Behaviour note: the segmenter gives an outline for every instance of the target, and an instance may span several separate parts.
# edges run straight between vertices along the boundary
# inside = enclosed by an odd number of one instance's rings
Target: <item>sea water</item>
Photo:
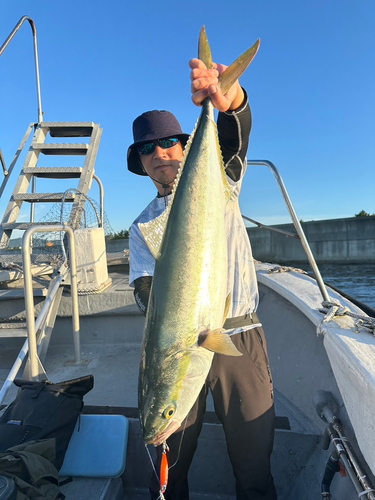
[[[347,294],[369,306],[375,309],[375,264],[318,264],[319,270],[325,283],[341,290]],[[311,274],[311,269],[309,265],[298,265],[294,266],[301,268]]]

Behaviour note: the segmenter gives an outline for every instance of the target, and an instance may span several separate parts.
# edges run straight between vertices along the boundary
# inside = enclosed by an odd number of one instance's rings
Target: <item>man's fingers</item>
[[[222,95],[220,88],[216,85],[211,85],[207,88],[205,88],[194,93],[193,92],[192,99],[193,103],[198,106],[201,106],[203,101],[208,97],[210,97],[214,107],[220,111],[225,111],[229,108],[230,103],[226,97]]]
[[[215,69],[210,69],[210,70],[203,68],[196,68],[191,70],[190,76],[191,80],[193,80],[199,78],[218,78],[219,74],[219,72]]]
[[[192,94],[192,98],[191,96],[193,103],[197,106],[201,106],[202,102],[208,97],[208,89],[206,88],[207,89],[200,90]]]
[[[228,108],[230,104],[226,96],[223,96],[221,91],[219,87],[216,85],[211,85],[208,90],[208,95],[210,98],[214,107],[220,111],[226,111]]]
[[[226,96],[223,96],[219,86],[219,75],[228,67],[224,65],[213,63],[213,69],[207,69],[204,63],[198,59],[193,59],[188,62],[191,69],[191,84],[192,100],[195,105],[201,106],[203,101],[208,97],[210,97],[215,108],[221,111],[226,111],[230,106],[235,94],[233,87],[228,92]]]
[[[189,65],[191,69],[197,69],[195,68],[203,69],[207,69],[206,65],[200,60],[196,58],[189,60]]]
[[[228,66],[221,64],[213,63],[213,68],[217,70],[219,73],[219,74],[223,73]]]
[[[202,89],[207,88],[211,85],[217,85],[218,83],[218,78],[216,77],[206,77],[208,76],[200,78],[196,78],[192,80],[191,87],[192,93]]]

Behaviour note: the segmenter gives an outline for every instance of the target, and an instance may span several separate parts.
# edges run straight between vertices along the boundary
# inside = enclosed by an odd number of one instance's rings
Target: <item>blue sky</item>
[[[35,20],[38,36],[42,99],[45,121],[91,121],[102,124],[103,133],[95,171],[103,182],[106,193],[105,208],[114,231],[126,229],[155,194],[155,188],[149,179],[130,174],[126,167],[126,149],[132,142],[132,120],[148,109],[168,109],[177,115],[185,132],[193,131],[200,110],[191,103],[188,60],[196,56],[199,29],[205,24],[215,62],[229,64],[260,37],[262,47],[240,82],[248,91],[253,114],[253,127],[248,154],[248,159],[269,159],[280,169],[299,219],[310,220],[349,217],[363,209],[375,214],[375,63],[375,4],[373,0],[244,0],[238,1],[206,0],[174,1],[72,0],[2,0],[0,7],[0,45],[24,14]],[[8,166],[29,124],[37,119],[35,80],[31,28],[25,23],[0,59],[0,146]],[[272,174],[264,167],[251,167],[246,174],[240,201],[243,214],[267,224],[285,222],[290,220]],[[4,211],[16,180],[14,172],[0,203],[0,213]],[[37,208],[37,216],[42,217],[49,207],[43,206]],[[91,196],[97,199],[97,190],[93,189]]]

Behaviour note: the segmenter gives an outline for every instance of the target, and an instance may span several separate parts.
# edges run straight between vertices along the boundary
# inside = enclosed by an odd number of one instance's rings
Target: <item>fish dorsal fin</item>
[[[242,354],[236,348],[228,335],[224,333],[222,327],[214,330],[207,330],[200,333],[198,340],[198,345],[216,353],[232,356],[241,356]]]
[[[250,64],[256,55],[260,45],[260,39],[258,39],[251,48],[246,51],[233,62],[219,77],[219,85],[223,95],[227,93],[236,80],[241,76]]]
[[[138,226],[152,255],[156,260],[160,256],[163,237],[173,203],[177,187],[179,183],[188,154],[189,153],[192,141],[199,123],[199,118],[195,128],[195,129],[189,138],[185,147],[180,165],[173,187],[170,199],[167,207],[161,215],[150,221],[145,223],[139,223]]]
[[[156,261],[160,255],[162,242],[165,229],[168,220],[170,209],[170,204],[161,215],[150,221],[146,223],[139,223],[138,226],[145,241],[151,253]]]
[[[210,47],[208,41],[205,29],[205,26],[203,26],[200,33],[198,47],[198,59],[200,59],[206,66],[206,68],[211,69],[213,68],[212,56]]]

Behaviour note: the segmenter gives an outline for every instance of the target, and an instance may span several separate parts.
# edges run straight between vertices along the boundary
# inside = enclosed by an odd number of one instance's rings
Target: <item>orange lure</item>
[[[168,482],[168,466],[167,451],[169,451],[169,449],[165,441],[163,444],[163,448],[161,464],[160,471],[160,490],[163,494],[166,490]]]

